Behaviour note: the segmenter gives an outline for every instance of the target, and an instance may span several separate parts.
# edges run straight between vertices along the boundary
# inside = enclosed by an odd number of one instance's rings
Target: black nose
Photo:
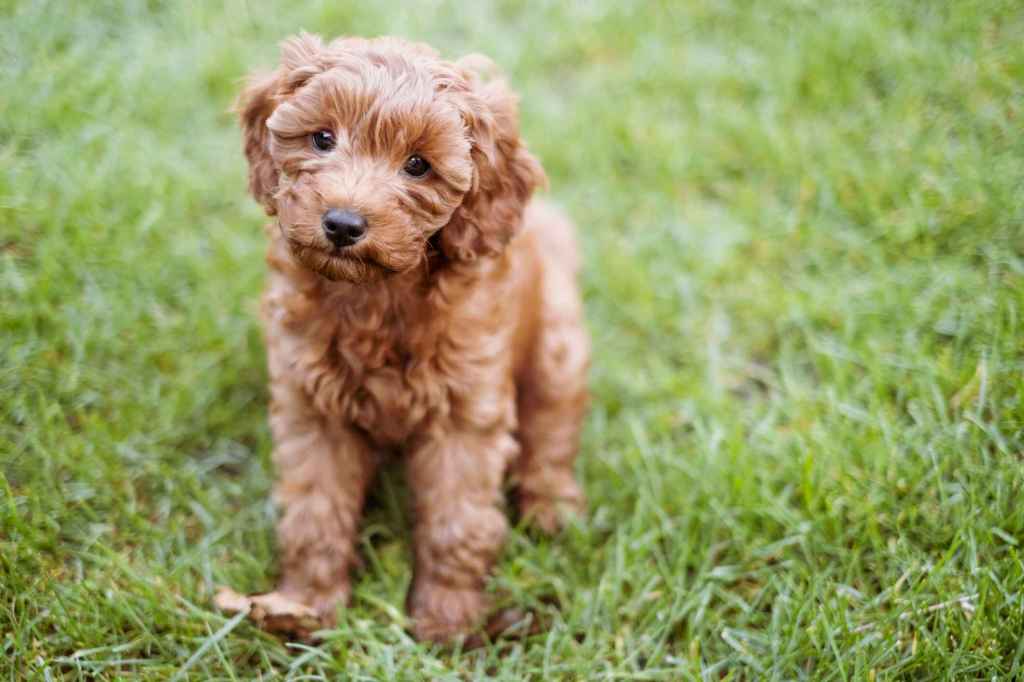
[[[367,225],[365,218],[359,214],[348,210],[338,209],[330,209],[322,216],[322,225],[325,235],[334,245],[339,247],[350,246],[358,242],[365,236]]]

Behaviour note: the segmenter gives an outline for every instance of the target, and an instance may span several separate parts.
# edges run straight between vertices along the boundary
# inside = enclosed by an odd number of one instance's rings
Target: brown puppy
[[[480,56],[446,63],[428,46],[391,39],[340,39],[325,45],[318,37],[304,34],[284,42],[278,70],[252,80],[238,103],[250,168],[249,189],[276,221],[268,227],[270,268],[263,304],[271,383],[270,420],[274,441],[282,575],[277,591],[261,599],[308,606],[319,623],[328,624],[348,597],[361,507],[378,462],[389,452],[402,452],[413,497],[416,565],[407,603],[417,638],[445,642],[476,627],[485,611],[484,586],[508,526],[502,508],[502,479],[508,471],[517,485],[519,511],[546,531],[556,530],[564,512],[582,510],[583,494],[572,473],[585,406],[589,347],[576,280],[579,262],[571,225],[555,210],[529,200],[534,189],[545,182],[544,172],[519,139],[516,99],[502,81],[486,79],[489,62]]]

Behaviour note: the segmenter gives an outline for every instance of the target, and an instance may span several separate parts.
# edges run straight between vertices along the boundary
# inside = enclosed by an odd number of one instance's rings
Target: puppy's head
[[[253,78],[238,102],[249,168],[249,189],[270,215],[274,215],[293,254],[305,266],[330,279],[365,283],[422,265],[431,241],[452,261],[467,261],[498,252],[520,226],[523,208],[534,188],[545,181],[541,167],[520,142],[515,98],[501,81],[487,81],[482,72],[490,64],[482,57],[469,57],[454,63],[442,61],[431,48],[394,39],[340,39],[325,46],[317,36],[302,34],[283,43],[280,68],[266,76]]]

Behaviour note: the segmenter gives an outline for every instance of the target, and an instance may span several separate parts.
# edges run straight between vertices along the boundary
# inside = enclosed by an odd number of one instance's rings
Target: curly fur
[[[489,62],[477,56],[447,63],[427,46],[391,39],[340,39],[325,45],[318,37],[304,34],[284,42],[278,70],[252,79],[238,101],[251,193],[277,221],[267,227],[269,273],[263,306],[271,385],[270,419],[278,480],[274,495],[282,510],[277,532],[282,559],[281,595],[310,606],[328,623],[348,597],[361,507],[379,461],[393,451],[403,455],[413,497],[416,571],[407,602],[416,636],[442,642],[475,628],[486,608],[483,588],[507,531],[501,490],[506,473],[514,477],[520,511],[544,529],[555,530],[564,511],[581,510],[584,498],[572,472],[585,405],[589,348],[576,281],[578,261],[571,224],[550,206],[529,202],[534,189],[546,182],[542,169],[519,138],[516,99],[502,81],[488,78]],[[367,238],[345,250],[334,249],[321,232],[320,218],[328,208],[352,209],[368,218]],[[402,164],[413,152],[427,158],[433,169],[422,179],[402,174]],[[339,143],[330,153],[318,152],[309,137],[321,128],[333,131]]]

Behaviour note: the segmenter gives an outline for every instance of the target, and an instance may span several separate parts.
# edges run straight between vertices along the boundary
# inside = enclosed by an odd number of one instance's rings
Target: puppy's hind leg
[[[585,507],[584,494],[574,475],[573,466],[579,448],[580,434],[588,401],[587,380],[591,344],[584,324],[582,306],[573,274],[548,263],[545,271],[536,336],[517,385],[517,408],[521,453],[516,472],[518,483],[518,506],[521,516],[546,532],[554,532],[560,528],[567,515],[581,513]]]

